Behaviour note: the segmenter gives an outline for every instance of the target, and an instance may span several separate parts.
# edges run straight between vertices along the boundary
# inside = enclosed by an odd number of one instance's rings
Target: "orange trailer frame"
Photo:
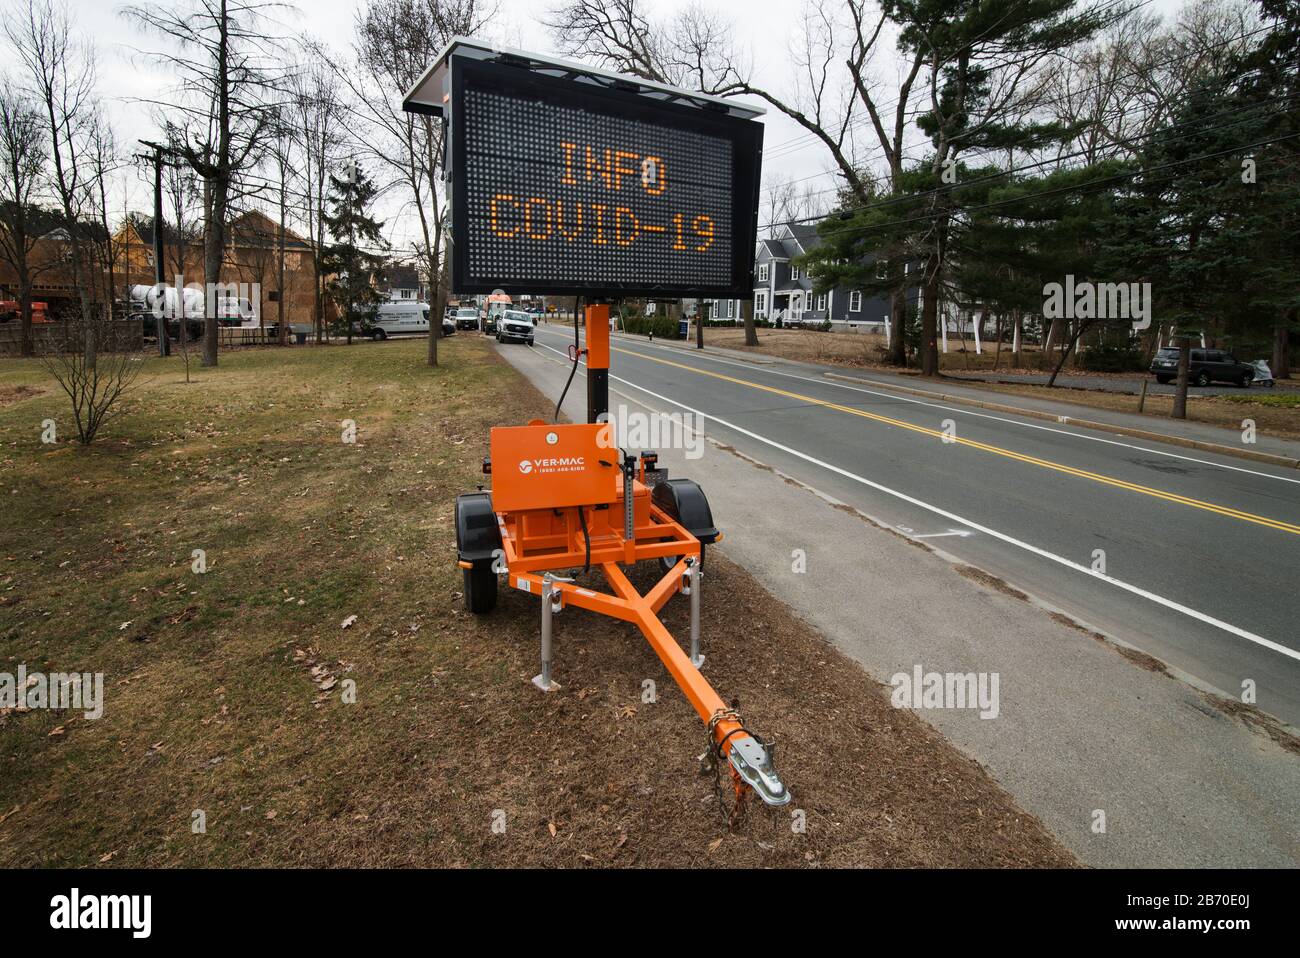
[[[716,771],[723,761],[728,766],[739,810],[751,790],[770,806],[786,805],[792,797],[772,765],[772,746],[749,731],[735,708],[728,706],[701,673],[700,624],[703,543],[684,524],[653,500],[645,456],[619,461],[617,448],[609,439],[607,387],[609,336],[609,305],[593,303],[586,307],[586,345],[589,425],[557,426],[535,420],[525,427],[499,427],[492,429],[492,446],[493,508],[501,548],[492,571],[506,576],[509,586],[541,598],[541,670],[532,683],[548,693],[559,687],[551,678],[553,617],[569,605],[630,623],[639,629],[707,728],[711,746],[705,757]],[[678,592],[691,598],[690,653],[685,652],[657,615]],[[643,596],[622,569],[646,560],[673,560],[670,568]],[[558,573],[579,567],[599,567],[610,591],[591,590]],[[462,556],[460,564],[468,577],[475,564]],[[534,459],[531,449],[556,454]]]

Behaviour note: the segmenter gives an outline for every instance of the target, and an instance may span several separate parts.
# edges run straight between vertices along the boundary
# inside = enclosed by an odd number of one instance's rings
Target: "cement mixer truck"
[[[165,319],[169,338],[178,339],[180,335],[180,324],[183,316],[189,342],[197,341],[203,337],[206,304],[203,291],[183,287],[178,291],[175,287],[137,284],[131,287],[131,315],[143,316],[145,337],[156,336],[156,319],[160,314]]]

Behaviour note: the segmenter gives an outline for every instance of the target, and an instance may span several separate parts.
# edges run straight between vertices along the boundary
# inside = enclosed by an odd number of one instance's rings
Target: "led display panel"
[[[452,59],[452,280],[457,292],[487,292],[498,288],[528,293],[665,296],[751,296],[762,125],[715,108],[679,105],[636,92],[544,76],[508,64]]]

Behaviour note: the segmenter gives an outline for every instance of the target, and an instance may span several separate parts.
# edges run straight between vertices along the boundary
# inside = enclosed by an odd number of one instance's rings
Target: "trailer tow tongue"
[[[535,421],[523,427],[493,427],[484,471],[492,476],[492,491],[459,496],[456,511],[459,566],[464,570],[466,603],[472,612],[487,612],[494,606],[498,575],[504,573],[510,586],[541,598],[541,670],[532,683],[547,693],[558,688],[552,676],[554,616],[571,605],[637,625],[707,728],[709,745],[701,759],[714,775],[725,816],[738,815],[751,791],[769,806],[786,805],[792,797],[773,766],[773,746],[747,730],[735,707],[726,704],[701,673],[700,609],[705,545],[721,539],[701,488],[687,479],[668,480],[652,452],[620,457],[607,424],[609,344],[608,305],[587,306],[587,345],[573,357],[586,353],[588,370],[588,424],[558,425]],[[685,652],[657,616],[660,609],[678,592],[690,598],[690,653]],[[669,569],[647,593],[641,595],[623,569],[644,560],[658,560]],[[610,591],[586,589],[557,571],[599,566]],[[730,813],[722,801],[720,777],[725,763],[736,796]]]

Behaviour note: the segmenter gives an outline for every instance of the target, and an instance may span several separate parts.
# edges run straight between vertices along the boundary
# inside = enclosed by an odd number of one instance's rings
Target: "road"
[[[1089,627],[1157,656],[1180,673],[1235,698],[1252,682],[1260,708],[1300,728],[1300,595],[1295,584],[1300,564],[1300,475],[1268,465],[930,401],[825,379],[813,368],[790,363],[759,364],[616,336],[613,344],[612,385],[659,408],[696,414],[709,435],[892,527],[1007,581]],[[571,331],[541,326],[536,348],[561,357],[573,339]]]

